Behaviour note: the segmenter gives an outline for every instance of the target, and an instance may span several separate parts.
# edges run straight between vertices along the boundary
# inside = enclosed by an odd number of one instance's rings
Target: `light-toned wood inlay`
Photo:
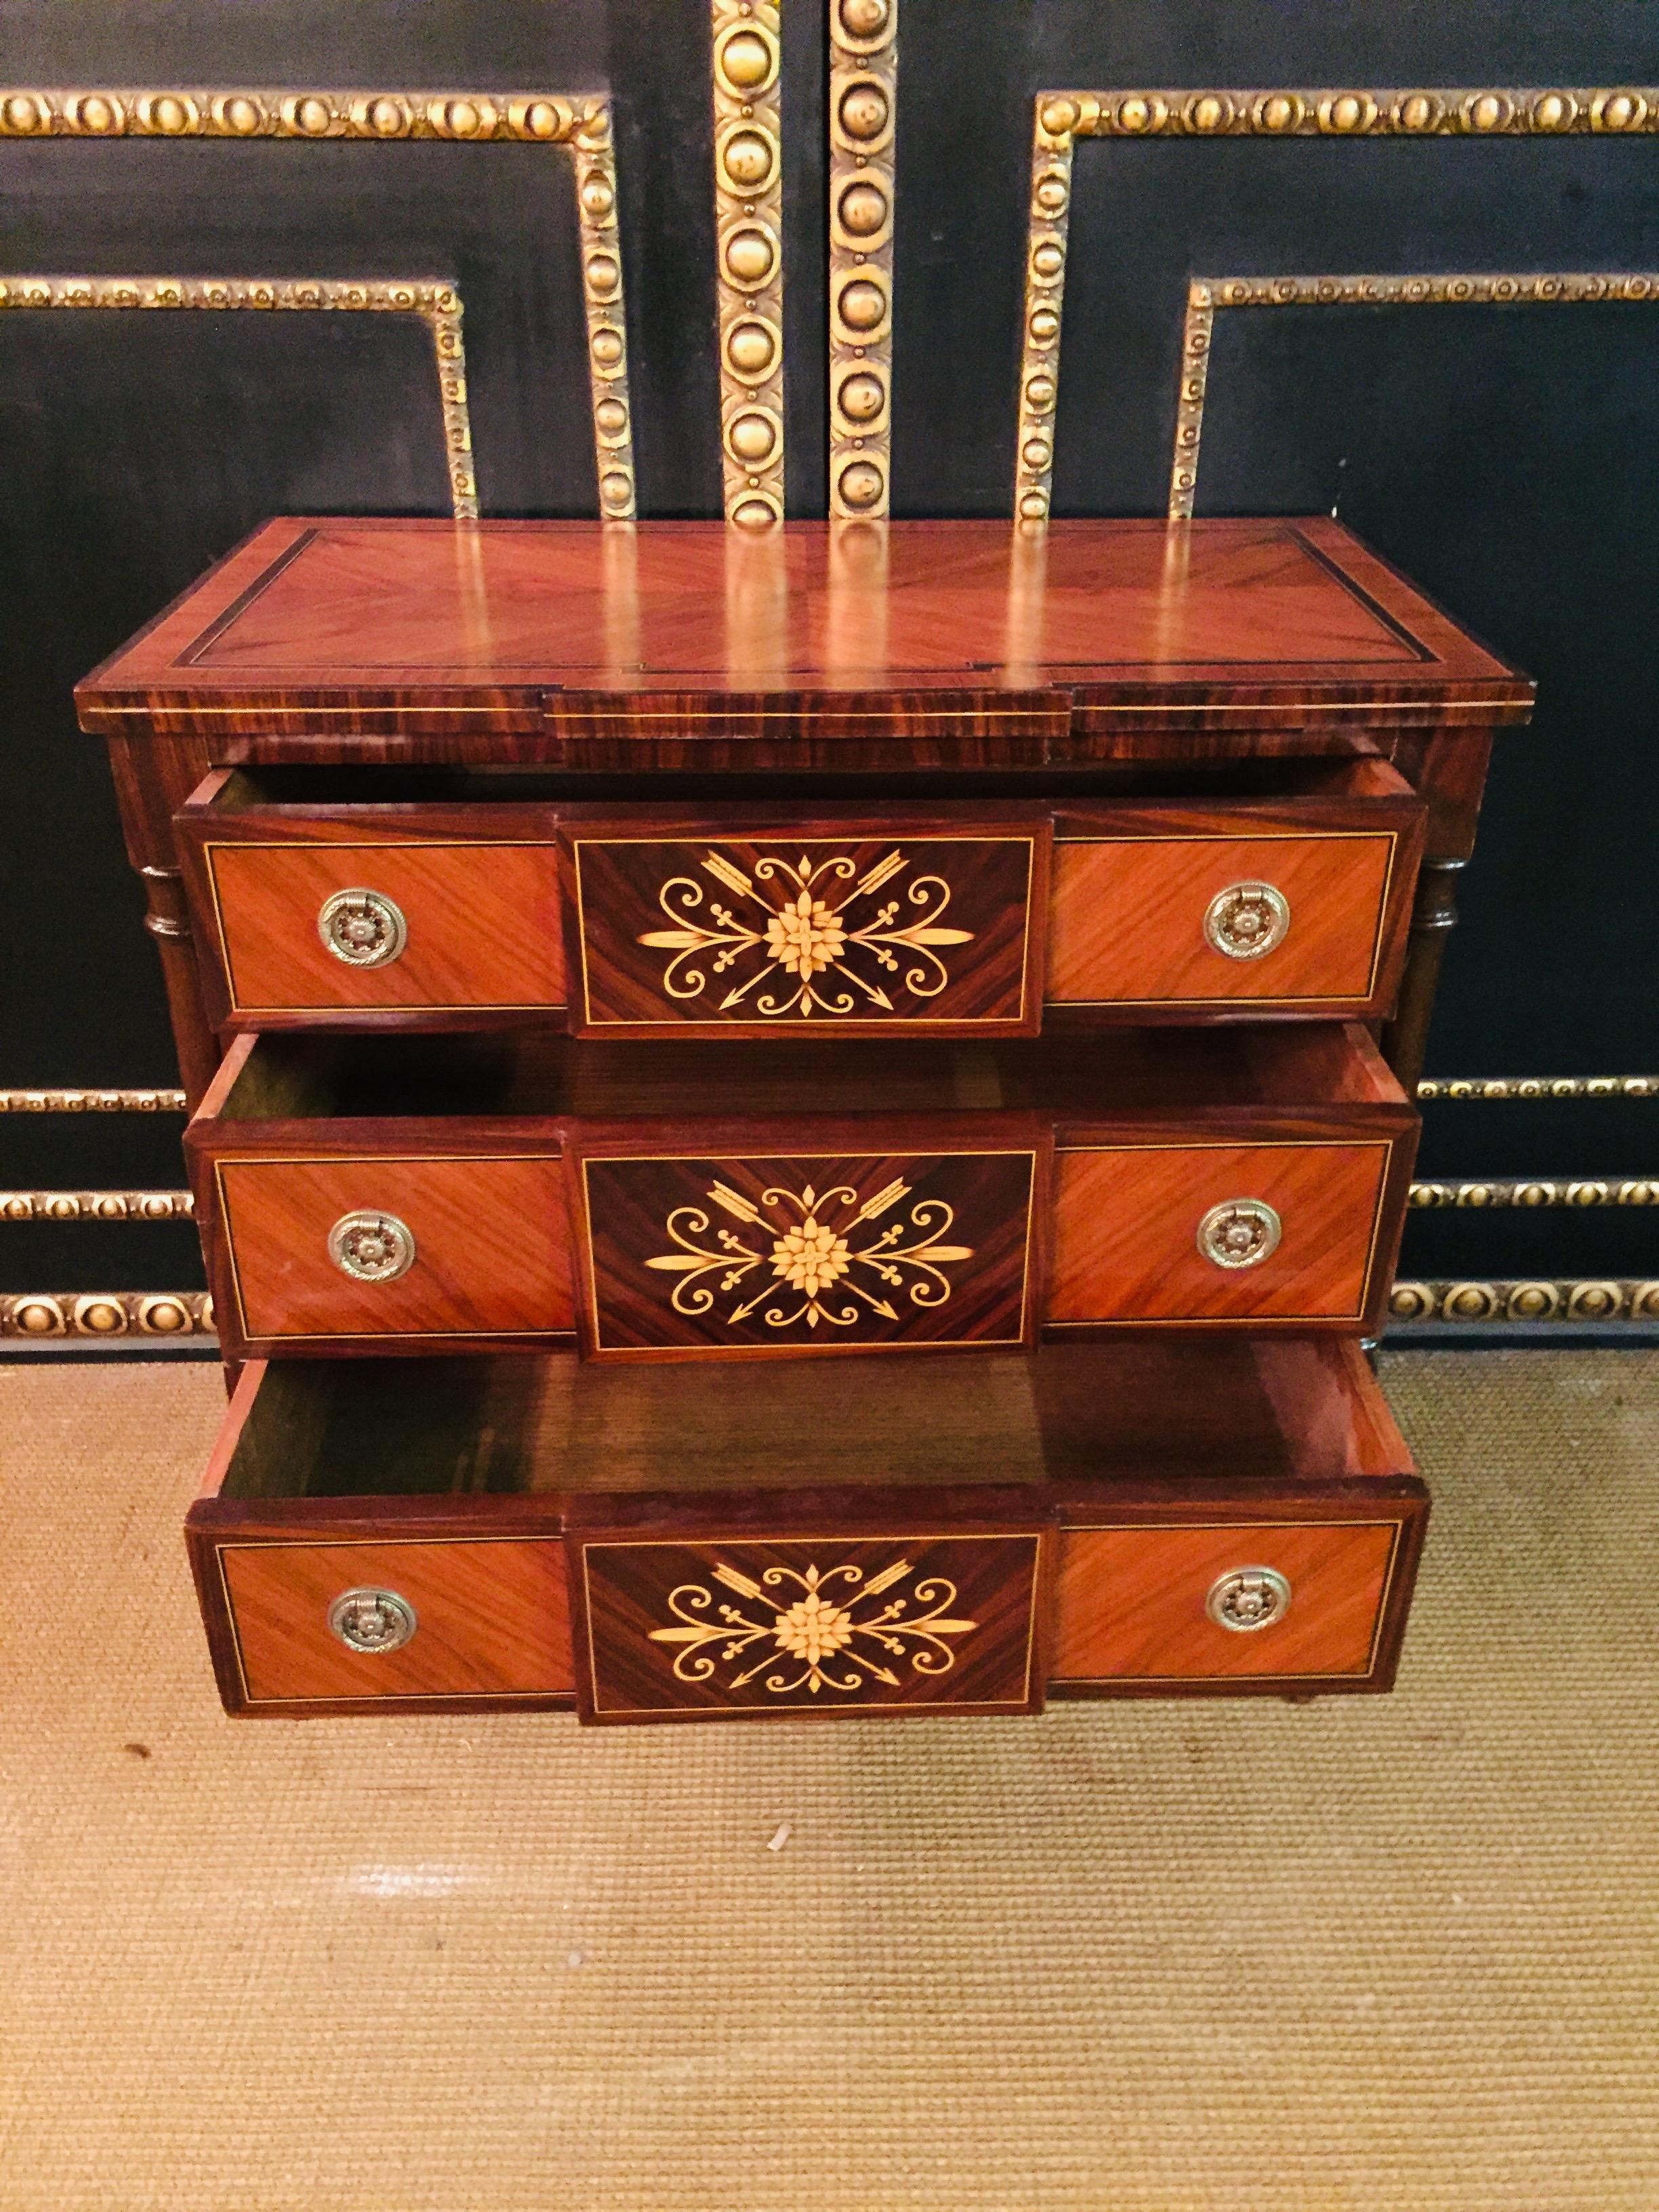
[[[1372,991],[1395,836],[1382,833],[1348,836],[1119,839],[1057,844],[1054,863],[1047,996],[1058,1002],[1367,999]],[[1206,910],[1217,894],[1242,881],[1267,881],[1282,891],[1291,908],[1291,927],[1281,945],[1256,959],[1231,959],[1206,943],[1203,926]]]
[[[1054,1322],[1358,1317],[1364,1310],[1379,1203],[1390,1148],[1387,1144],[1265,1143],[1256,1144],[1133,1146],[1058,1153],[1054,1251],[1048,1317]],[[1198,1224],[1212,1206],[1243,1197],[1263,1200],[1279,1214],[1283,1232],[1277,1249],[1255,1266],[1228,1270],[1203,1256],[1196,1243]]]
[[[253,1339],[355,1335],[489,1334],[568,1331],[574,1327],[566,1201],[558,1158],[371,1157],[340,1159],[233,1159],[217,1164],[222,1209],[246,1334]],[[397,1215],[415,1237],[416,1260],[407,1273],[392,1281],[365,1284],[343,1274],[328,1254],[327,1232],[343,1214],[377,1208]]]
[[[551,843],[462,842],[398,844],[376,840],[362,844],[210,843],[206,849],[234,1008],[246,1013],[311,1009],[464,1007],[514,1009],[562,1005],[564,985],[555,850]],[[400,957],[383,967],[353,967],[328,951],[318,933],[318,918],[324,902],[337,890],[368,887],[395,901],[408,923],[408,942]]]
[[[1056,1680],[1184,1680],[1273,1676],[1365,1675],[1371,1669],[1375,1641],[1399,1534],[1398,1522],[1125,1528],[1068,1531],[1062,1537],[1056,1589],[1057,1626],[1053,1674]],[[1215,1625],[1206,1613],[1206,1594],[1219,1577],[1239,1568],[1275,1568],[1291,1585],[1291,1606],[1281,1620],[1261,1630],[1240,1632]]]
[[[356,1543],[226,1544],[218,1553],[246,1692],[251,1702],[568,1692],[574,1685],[562,1541],[551,1538]],[[328,1608],[341,1594],[359,1587],[391,1589],[413,1607],[418,1625],[410,1642],[395,1650],[364,1654],[349,1650],[328,1628]]]

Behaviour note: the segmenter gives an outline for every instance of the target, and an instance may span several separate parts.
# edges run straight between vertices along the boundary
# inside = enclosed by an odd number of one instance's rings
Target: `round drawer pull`
[[[1212,1584],[1206,1599],[1206,1611],[1210,1620],[1224,1629],[1241,1632],[1255,1632],[1273,1626],[1283,1618],[1291,1601],[1291,1587],[1286,1577],[1270,1567],[1249,1566],[1225,1573]]]
[[[358,1588],[343,1592],[330,1606],[327,1617],[330,1631],[352,1651],[368,1654],[389,1652],[408,1644],[419,1626],[414,1607],[398,1594],[382,1589]]]
[[[414,1235],[401,1219],[384,1212],[368,1210],[351,1212],[341,1218],[328,1233],[329,1255],[342,1272],[354,1279],[371,1284],[394,1281],[408,1272],[416,1257]]]
[[[1232,959],[1247,960],[1261,957],[1281,944],[1288,931],[1291,917],[1289,902],[1277,888],[1263,881],[1238,882],[1218,893],[1211,902],[1203,918],[1204,936],[1212,949]]]
[[[1226,1269],[1243,1269],[1262,1262],[1278,1248],[1282,1234],[1282,1220],[1273,1207],[1264,1201],[1247,1198],[1224,1201],[1210,1208],[1198,1224],[1196,1241],[1200,1254],[1215,1265]]]
[[[369,888],[344,889],[331,895],[324,903],[319,915],[318,933],[328,951],[344,963],[358,968],[375,968],[390,964],[401,956],[408,941],[405,915],[391,898]]]

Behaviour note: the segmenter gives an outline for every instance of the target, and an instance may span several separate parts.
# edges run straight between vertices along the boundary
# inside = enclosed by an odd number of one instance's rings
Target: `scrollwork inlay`
[[[872,967],[918,999],[936,998],[951,980],[940,950],[971,942],[974,933],[941,922],[952,898],[951,887],[939,875],[920,875],[860,923],[854,911],[902,876],[909,862],[896,848],[866,870],[841,853],[820,860],[763,855],[747,873],[720,852],[710,852],[701,865],[738,903],[733,907],[708,895],[692,876],[673,876],[659,889],[658,905],[673,927],[642,933],[637,942],[647,948],[672,953],[661,979],[667,995],[681,1001],[702,997],[740,964],[754,961],[750,974],[728,987],[714,1011],[722,1015],[744,1012],[769,1020],[790,1015],[865,1018],[896,1012],[895,1002]],[[905,904],[920,910],[903,921]]]
[[[953,1288],[946,1269],[974,1256],[974,1247],[943,1242],[955,1224],[955,1208],[942,1200],[918,1200],[907,1214],[860,1243],[854,1237],[909,1198],[912,1186],[896,1177],[866,1200],[848,1184],[828,1188],[769,1187],[757,1204],[717,1179],[706,1194],[706,1205],[675,1206],[663,1225],[676,1250],[645,1259],[646,1267],[678,1277],[670,1301],[675,1310],[690,1319],[710,1316],[719,1300],[737,1294],[737,1302],[718,1318],[733,1327],[759,1312],[767,1328],[853,1328],[868,1311],[891,1323],[902,1318],[895,1297],[922,1309],[947,1304]],[[713,1219],[710,1206],[738,1222],[754,1241]]]
[[[856,1694],[873,1681],[897,1690],[903,1680],[889,1659],[922,1675],[944,1675],[955,1665],[956,1650],[947,1639],[974,1632],[979,1622],[950,1614],[958,1598],[956,1583],[935,1574],[919,1577],[908,1595],[898,1589],[915,1571],[912,1561],[902,1558],[866,1580],[861,1567],[848,1562],[822,1571],[815,1563],[800,1571],[774,1565],[757,1577],[724,1562],[714,1565],[710,1577],[752,1607],[765,1609],[772,1617],[757,1620],[742,1606],[720,1601],[708,1584],[679,1584],[666,1598],[676,1624],[647,1632],[651,1641],[679,1648],[672,1665],[676,1679],[690,1684],[711,1684],[721,1666],[750,1661],[720,1686],[743,1689],[760,1677],[763,1689],[781,1697],[800,1691]],[[860,1610],[885,1595],[889,1601],[875,1612]]]

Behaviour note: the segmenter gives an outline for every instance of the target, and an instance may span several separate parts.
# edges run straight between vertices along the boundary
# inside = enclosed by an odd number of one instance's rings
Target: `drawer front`
[[[232,1016],[261,1018],[377,1011],[412,1015],[467,1012],[532,1013],[562,1007],[565,995],[556,852],[552,842],[367,840],[360,844],[335,839],[314,843],[204,841],[202,861]]]
[[[1396,832],[1244,837],[1127,836],[1061,842],[1055,847],[1048,994],[1053,1004],[1144,1007],[1243,1003],[1325,1007],[1368,1005],[1377,995],[1390,945],[1384,931],[1401,842]]]
[[[1056,1224],[1048,1320],[1059,1324],[1224,1322],[1241,1323],[1360,1321],[1374,1288],[1392,1143],[1384,1141],[1123,1145],[1060,1151],[1056,1158]]]
[[[221,1158],[215,1163],[217,1200],[236,1319],[245,1340],[528,1337],[574,1329],[565,1191],[557,1154],[511,1158],[374,1156],[346,1158]]]
[[[837,1152],[579,1156],[575,1164],[584,1347],[595,1358],[799,1356],[908,1347],[1013,1346],[1034,1342],[1038,1297],[1035,1259],[1048,1154],[1045,1142],[998,1142],[988,1129],[977,1150],[877,1155]]]
[[[537,1539],[465,1539],[347,1543],[274,1541],[222,1544],[212,1555],[229,1625],[234,1702],[242,1705],[529,1696],[569,1693],[574,1680],[562,1544],[556,1535]]]
[[[1042,1016],[1041,933],[1050,829],[1046,822],[907,836],[896,826],[858,823],[828,836],[816,824],[746,835],[651,836],[648,815],[635,825],[571,826],[564,831],[574,1031],[580,1035],[754,1036],[806,1029],[859,1035],[896,1030],[966,1036],[1036,1033]]]
[[[1062,1538],[1056,1580],[1056,1642],[1052,1675],[1057,1684],[1158,1683],[1270,1678],[1367,1677],[1376,1670],[1382,1650],[1385,1611],[1403,1534],[1400,1520],[1124,1527],[1067,1530]]]
[[[995,1534],[939,1534],[765,1540],[748,1534],[731,1542],[571,1538],[572,1583],[577,1595],[578,1699],[584,1719],[609,1722],[903,1711],[1028,1712],[1041,1707],[1044,1683],[1038,1632],[1046,1537],[1037,1530]]]

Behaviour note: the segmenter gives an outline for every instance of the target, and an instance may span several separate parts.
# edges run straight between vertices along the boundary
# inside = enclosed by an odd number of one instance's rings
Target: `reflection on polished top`
[[[283,520],[268,524],[79,688],[83,715],[118,714],[143,702],[322,702],[338,686],[362,702],[429,704],[454,686],[526,704],[550,691],[601,696],[896,690],[938,695],[1042,694],[1063,708],[1176,685],[1249,701],[1359,697],[1480,706],[1485,720],[1524,717],[1531,685],[1469,638],[1337,523],[1316,520],[1058,522],[1043,530],[991,521],[797,524],[758,538],[718,525]]]

